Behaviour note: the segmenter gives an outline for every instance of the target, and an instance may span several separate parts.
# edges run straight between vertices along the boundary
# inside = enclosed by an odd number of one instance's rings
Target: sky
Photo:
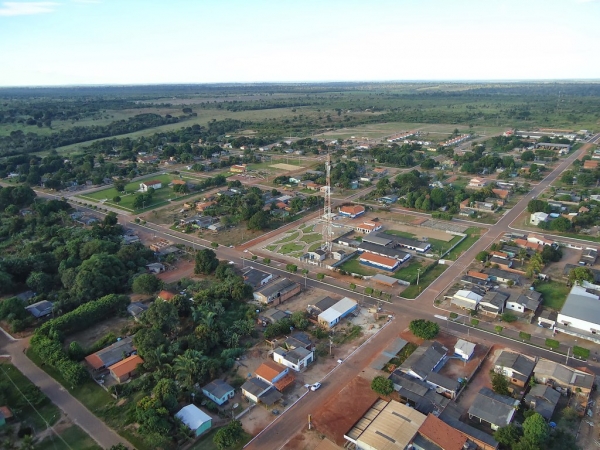
[[[456,80],[600,79],[600,58],[598,51],[600,40],[600,0],[164,0],[94,0],[0,1],[0,86],[262,82]]]

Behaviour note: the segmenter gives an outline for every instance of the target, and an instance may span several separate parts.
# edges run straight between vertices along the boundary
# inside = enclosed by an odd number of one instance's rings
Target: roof
[[[446,376],[442,375],[437,372],[431,372],[427,377],[426,381],[431,383],[435,385],[451,391],[457,391],[459,387],[458,381]]]
[[[267,285],[263,288],[257,291],[257,292],[266,297],[269,297],[274,294],[287,292],[294,289],[298,284],[291,280],[286,278],[283,278]]]
[[[273,351],[275,352],[283,357],[288,361],[294,364],[298,365],[300,361],[301,361],[311,354],[312,352],[303,347],[299,347],[294,349],[290,351],[285,350],[279,347]]]
[[[163,290],[159,292],[158,297],[165,301],[169,301],[173,299],[174,298],[176,294],[165,290]]]
[[[103,367],[108,367],[123,359],[123,354],[128,355],[134,350],[133,340],[132,336],[128,336],[90,355],[85,358],[86,362],[95,369],[99,369]]]
[[[400,367],[400,370],[407,372],[412,371],[424,379],[434,368],[442,358],[446,355],[447,349],[437,342],[433,341],[425,341],[410,355]]]
[[[41,301],[37,302],[24,308],[34,316],[34,317],[38,318],[47,315],[51,313],[53,309],[53,303],[46,300]]]
[[[258,367],[255,372],[256,376],[266,380],[271,381],[279,375],[286,370],[286,367],[280,365],[271,360],[267,360]]]
[[[250,268],[250,269],[246,271],[243,275],[245,282],[254,287],[259,286],[265,278],[268,278],[271,274],[265,272],[254,268]]]
[[[9,408],[8,406],[0,406],[0,417],[2,417],[5,419],[9,419],[13,417],[13,413],[12,412]]]
[[[361,260],[391,267],[396,265],[400,262],[395,259],[371,253],[365,252],[360,255],[359,259]]]
[[[485,443],[493,448],[498,448],[498,442],[490,435],[481,430],[478,429],[459,420],[460,417],[463,413],[462,408],[454,402],[450,402],[439,416],[440,419],[452,427],[462,432],[473,439]]]
[[[358,228],[365,229],[373,231],[376,228],[381,226],[381,223],[377,222],[365,222],[355,227]]]
[[[419,434],[426,438],[444,450],[462,450],[467,440],[467,435],[457,430],[444,422],[432,414],[429,414],[426,419],[418,430]]]
[[[221,379],[215,379],[201,389],[208,392],[217,398],[221,398],[235,389],[227,383]]]
[[[378,246],[385,246],[389,244],[394,240],[389,237],[382,236],[381,237],[379,233],[369,233],[362,238],[362,242],[365,243],[369,243],[374,244]]]
[[[306,333],[298,332],[286,338],[285,343],[289,348],[297,348],[302,347],[306,348],[306,347],[311,345],[312,343],[310,339]]]
[[[163,183],[159,180],[149,180],[145,181],[142,181],[141,184],[143,184],[147,186],[158,185],[156,184],[161,184]]]
[[[371,364],[371,368],[372,367],[378,370],[382,370],[386,364],[392,359],[407,345],[407,341],[403,339],[399,338],[395,338],[393,342],[384,349]]]
[[[465,290],[461,289],[454,294],[454,297],[459,297],[468,299],[473,301],[478,302],[484,297],[476,293],[471,290]]]
[[[561,394],[551,387],[544,384],[536,384],[525,397],[525,402],[537,412],[543,416],[546,420],[550,420],[559,401]]]
[[[536,378],[539,379],[543,378],[552,379],[566,385],[571,385],[577,387],[581,387],[591,389],[594,382],[594,376],[570,367],[545,359],[540,359],[537,363],[534,370]]]
[[[465,354],[470,355],[474,352],[476,345],[475,343],[469,342],[462,339],[458,339],[455,345],[455,352],[458,350]]]
[[[268,389],[270,385],[264,381],[258,378],[254,377],[247,380],[241,387],[241,389],[255,396],[259,395]]]
[[[523,375],[527,378],[531,375],[533,371],[535,366],[535,362],[529,358],[521,354],[507,351],[502,351],[495,363],[495,365],[501,367],[510,369],[513,371]]]
[[[350,206],[343,206],[340,208],[340,212],[347,214],[354,215],[360,214],[364,212],[365,212],[365,208],[363,206],[359,205],[354,205]]]
[[[381,274],[377,274],[371,278],[371,280],[380,283],[388,285],[394,285],[398,283],[398,279]]]
[[[420,249],[424,249],[431,246],[430,245],[429,243],[420,241],[413,239],[398,236],[394,236],[394,240],[400,244],[405,246],[414,247]]]
[[[138,355],[132,355],[120,361],[113,365],[108,368],[116,377],[120,377],[124,375],[128,374],[132,372],[136,369],[138,365],[144,363],[144,360]]]
[[[364,241],[359,245],[358,249],[364,251],[372,253],[378,253],[392,258],[399,259],[405,259],[409,253],[399,249],[376,244],[371,242],[365,242]]]
[[[521,305],[525,308],[534,311],[536,311],[539,306],[541,302],[540,296],[537,296],[537,300],[534,296],[529,297],[518,292],[513,292],[509,298],[507,302],[516,303]]]
[[[281,399],[283,395],[279,392],[273,387],[270,387],[266,392],[259,396],[259,400],[263,403],[269,406],[275,403]]]
[[[261,313],[262,318],[263,317],[268,318],[275,322],[287,317],[288,315],[286,312],[279,310],[275,308],[271,308]]]
[[[315,303],[314,307],[322,312],[328,309],[336,303],[337,303],[337,300],[335,300],[328,296],[327,296],[320,300],[319,302]]]
[[[448,404],[451,400],[439,394],[434,390],[425,382],[407,375],[396,369],[388,378],[396,385],[399,386],[398,394],[402,397],[408,399],[415,408],[423,414],[427,414],[431,412],[441,412]]]
[[[509,424],[515,412],[515,406],[519,401],[509,397],[497,394],[488,388],[483,387],[479,392],[473,401],[467,413],[491,424],[501,426],[505,426]]]
[[[467,275],[471,277],[476,278],[483,280],[488,280],[489,276],[489,275],[484,273],[473,270],[469,270],[467,273]]]
[[[598,293],[586,288],[586,287],[575,284],[572,288],[566,299],[560,314],[566,316],[595,324],[600,328],[600,298]]]
[[[133,317],[137,317],[139,316],[149,308],[146,304],[139,302],[132,302],[127,306],[127,310]]]
[[[213,419],[207,414],[194,405],[190,404],[181,409],[178,413],[175,414],[175,417],[179,418],[182,422],[192,430],[195,430],[205,423]]]
[[[347,297],[344,297],[336,303],[331,307],[333,309],[341,314],[343,314],[347,313],[357,307],[357,302]]]
[[[520,278],[519,274],[500,269],[492,268],[488,270],[488,274],[492,277],[499,277],[505,279],[516,281],[520,280]]]
[[[485,303],[493,306],[499,309],[503,309],[507,298],[509,298],[509,295],[499,291],[488,291],[482,298],[480,303]]]
[[[506,199],[508,197],[509,193],[509,191],[508,190],[500,189],[492,189],[492,192],[500,198],[502,199]]]
[[[279,391],[281,392],[282,391],[289,386],[293,384],[295,380],[295,376],[291,373],[287,373],[287,374],[275,383],[274,384],[275,388]]]
[[[399,402],[393,400],[388,403],[380,400],[375,403],[371,408],[352,428],[346,435],[352,437],[356,436],[356,441],[362,443],[370,448],[385,449],[405,449],[414,437],[420,427],[426,419],[425,415],[412,408]]]

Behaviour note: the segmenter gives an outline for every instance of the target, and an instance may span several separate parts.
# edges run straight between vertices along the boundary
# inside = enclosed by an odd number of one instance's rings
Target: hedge
[[[545,342],[546,346],[547,346],[552,349],[558,349],[560,344],[559,341],[547,338]]]
[[[521,331],[520,333],[519,331],[519,337],[524,340],[529,340],[531,339],[531,335],[525,332]]]
[[[584,359],[588,359],[590,354],[590,350],[582,347],[577,346],[573,346],[573,355],[580,358]]]

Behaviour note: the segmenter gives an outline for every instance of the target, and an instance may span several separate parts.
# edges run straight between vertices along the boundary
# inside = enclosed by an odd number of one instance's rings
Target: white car
[[[310,386],[310,390],[312,391],[316,391],[317,390],[321,387],[321,383],[318,383],[318,382]]]

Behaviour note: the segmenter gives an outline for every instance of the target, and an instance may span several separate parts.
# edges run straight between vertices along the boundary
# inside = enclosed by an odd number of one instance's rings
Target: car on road
[[[319,383],[317,382],[310,386],[310,390],[312,391],[316,391],[317,390],[321,387],[321,383]]]

